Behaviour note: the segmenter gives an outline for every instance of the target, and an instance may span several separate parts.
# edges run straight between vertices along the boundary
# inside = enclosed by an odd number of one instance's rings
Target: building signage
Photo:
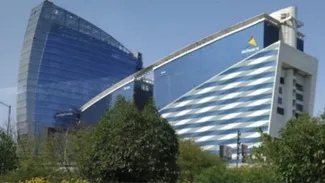
[[[248,41],[248,45],[249,44],[247,48],[241,51],[242,54],[245,54],[254,52],[259,50],[260,49],[257,45],[257,43],[254,37],[252,35]]]

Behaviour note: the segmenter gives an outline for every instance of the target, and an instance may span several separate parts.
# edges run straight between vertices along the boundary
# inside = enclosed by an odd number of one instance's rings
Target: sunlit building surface
[[[32,10],[24,39],[19,71],[17,113],[17,126],[20,134],[32,135],[37,136],[41,135],[45,128],[53,128],[64,124],[62,121],[56,125],[55,115],[59,112],[78,109],[86,102],[104,90],[126,77],[134,73],[142,68],[142,59],[140,53],[132,53],[114,38],[99,28],[78,16],[59,7],[48,1],[44,2]]]

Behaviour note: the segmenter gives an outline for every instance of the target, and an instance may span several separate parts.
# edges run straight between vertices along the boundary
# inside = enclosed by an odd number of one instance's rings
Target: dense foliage
[[[7,133],[3,131],[5,130],[0,129],[0,174],[4,174],[12,170],[16,169],[16,168],[18,164],[18,158],[16,152],[16,145],[14,141],[11,137],[10,135],[6,134]]]
[[[319,118],[313,118],[307,115],[302,115],[298,118],[290,120],[280,132],[280,139],[275,139],[266,134],[262,134],[262,145],[254,150],[253,157],[257,160],[266,164],[266,166],[271,167],[275,172],[280,182],[293,183],[299,182],[314,183],[325,182],[325,123],[324,119],[325,115],[324,114]]]
[[[200,174],[202,170],[212,167],[217,166],[222,168],[223,170],[226,167],[224,162],[217,156],[201,149],[201,147],[193,143],[193,141],[189,140],[180,140],[179,147],[180,157],[179,155],[178,162],[181,170],[181,174],[179,178],[179,182],[193,182],[196,175]]]
[[[134,104],[125,100],[124,98],[120,97],[113,108],[104,114],[104,115],[95,128],[89,143],[90,145],[80,166],[80,173],[93,182],[109,182],[107,181],[117,182],[176,182],[179,173],[179,169],[176,162],[178,154],[178,141],[174,130],[166,120],[161,118],[154,105],[153,101],[149,102],[142,111],[139,111]]]
[[[204,169],[203,170],[199,175],[197,175],[194,182],[197,183],[214,183],[218,182],[223,183],[279,183],[274,175],[274,172],[270,168],[257,166],[259,167],[253,166],[242,166],[238,168],[226,168],[223,166],[218,165],[220,166],[215,166],[210,168]]]

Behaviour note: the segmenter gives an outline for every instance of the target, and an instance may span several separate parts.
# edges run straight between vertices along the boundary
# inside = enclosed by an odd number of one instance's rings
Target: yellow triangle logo
[[[248,42],[249,44],[253,46],[257,46],[257,44],[254,38],[255,37],[251,37]]]

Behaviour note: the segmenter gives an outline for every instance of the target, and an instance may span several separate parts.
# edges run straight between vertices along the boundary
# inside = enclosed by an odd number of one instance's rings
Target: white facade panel
[[[296,114],[303,112],[309,113],[311,115],[313,114],[313,110],[315,93],[315,89],[317,73],[318,61],[314,57],[310,56],[305,53],[298,50],[284,43],[281,43],[280,47],[275,88],[272,111],[271,121],[269,131],[270,135],[277,137],[279,137],[278,134],[279,130],[285,126],[286,122],[296,116]],[[284,109],[284,114],[279,114],[278,108]],[[279,104],[279,98],[283,99],[282,100],[282,104]],[[283,78],[284,84],[281,83],[281,78]],[[280,87],[282,92],[280,94]]]

